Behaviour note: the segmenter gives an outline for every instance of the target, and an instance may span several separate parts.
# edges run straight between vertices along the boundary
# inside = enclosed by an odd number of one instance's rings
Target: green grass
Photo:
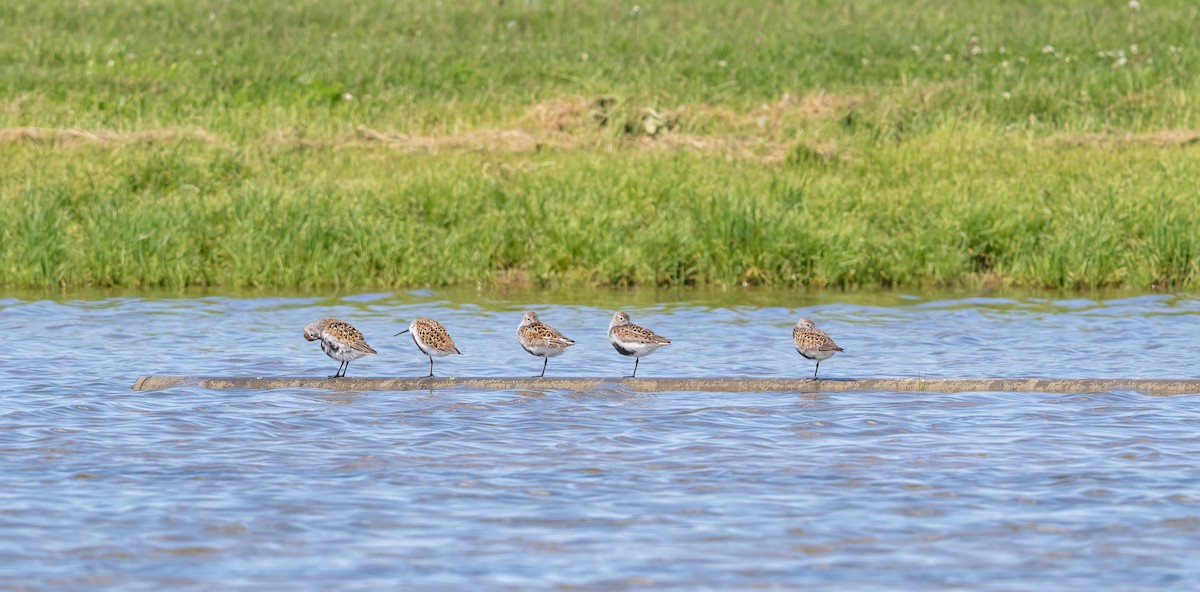
[[[38,127],[0,137],[0,286],[360,288],[472,284],[881,287],[1189,288],[1200,279],[1200,158],[1192,131],[1200,128],[1200,49],[1192,30],[1200,9],[1188,2],[1154,2],[1136,12],[1123,2],[710,1],[635,4],[576,0],[417,2],[93,0],[86,3],[17,1],[0,4],[0,128]]]

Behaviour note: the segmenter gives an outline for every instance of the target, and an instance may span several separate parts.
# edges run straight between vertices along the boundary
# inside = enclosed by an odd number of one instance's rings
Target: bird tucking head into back
[[[540,323],[540,320],[536,312],[530,311],[525,313],[519,325],[521,327],[525,327]]]
[[[631,324],[631,318],[629,314],[623,311],[618,311],[613,316],[609,326],[609,330],[615,327],[627,325]]]
[[[312,341],[319,339],[327,324],[330,319],[320,319],[310,323],[304,327],[303,333],[305,340]]]

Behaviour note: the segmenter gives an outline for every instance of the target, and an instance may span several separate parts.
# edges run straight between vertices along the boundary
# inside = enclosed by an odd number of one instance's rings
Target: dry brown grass
[[[689,105],[666,109],[630,107],[611,97],[590,98],[573,97],[548,100],[530,106],[511,128],[481,128],[457,134],[425,135],[358,126],[353,132],[335,136],[315,136],[280,130],[267,135],[263,140],[269,145],[292,145],[321,149],[385,148],[423,154],[463,152],[526,153],[548,148],[574,150],[610,150],[687,151],[772,162],[783,160],[794,144],[794,138],[780,137],[781,126],[840,116],[861,102],[860,98],[818,93],[797,99],[789,95],[746,112],[708,105]],[[206,130],[160,129],[120,132],[30,127],[0,129],[0,143],[26,143],[56,147],[103,144],[124,145],[201,141],[214,144],[218,138]],[[824,156],[836,156],[836,147],[828,143],[814,149]],[[711,130],[706,133],[686,130]]]
[[[192,130],[172,129],[141,130],[133,132],[89,131],[72,128],[61,129],[34,127],[5,128],[0,129],[0,143],[24,143],[53,146],[67,146],[83,144],[142,144],[169,143],[189,141],[200,141],[208,143],[216,143],[217,137],[208,131],[197,129]]]
[[[465,133],[439,136],[412,135],[391,131],[382,131],[360,126],[356,129],[352,138],[344,138],[339,142],[340,146],[359,144],[380,146],[418,153],[435,153],[464,151],[473,152],[529,152],[537,149],[544,141],[528,131],[520,129],[487,129],[473,130]]]
[[[528,108],[512,128],[474,130],[460,134],[429,136],[360,127],[351,135],[325,139],[276,137],[277,142],[298,142],[305,145],[337,148],[371,146],[384,147],[416,153],[436,153],[460,151],[517,153],[532,152],[545,148],[577,150],[603,150],[692,151],[735,158],[774,162],[784,160],[794,144],[794,139],[781,137],[780,125],[841,116],[861,102],[860,98],[820,93],[797,99],[787,95],[745,113],[709,105],[689,105],[671,109],[625,108],[614,98],[563,98],[540,102]],[[836,158],[838,150],[835,144],[823,143],[809,148],[826,159]],[[697,133],[682,131],[691,128],[720,130],[712,133]]]
[[[805,140],[798,145],[793,133],[780,132],[824,120],[840,118],[863,104],[864,97],[838,95],[821,92],[798,98],[787,95],[745,112],[704,104],[665,109],[631,108],[610,97],[593,98],[575,97],[554,99],[531,105],[511,127],[478,129],[456,134],[424,135],[360,126],[341,136],[315,136],[286,131],[273,132],[263,139],[269,145],[292,145],[322,149],[358,149],[383,148],[419,154],[436,154],[462,152],[497,153],[533,153],[543,149],[592,150],[686,151],[764,162],[781,162],[797,150],[825,162],[847,157],[836,142]],[[95,145],[142,145],[192,142],[217,143],[217,135],[202,129],[153,129],[123,132],[28,127],[0,128],[0,143],[65,147]],[[1135,145],[1166,148],[1200,143],[1200,130],[1168,130],[1140,133],[1063,134],[1052,137],[1050,141],[1078,147],[1118,147]]]
[[[1054,140],[1061,143],[1079,147],[1110,147],[1133,146],[1147,146],[1165,148],[1190,145],[1200,141],[1200,130],[1163,130],[1136,134],[1132,133],[1117,133],[1073,134],[1056,136]]]

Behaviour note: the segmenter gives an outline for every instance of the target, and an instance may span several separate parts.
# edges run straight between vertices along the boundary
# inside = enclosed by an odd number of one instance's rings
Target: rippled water
[[[1173,590],[1200,589],[1200,396],[1152,397],[1130,392],[1065,395],[1001,393],[641,394],[625,391],[389,392],[129,390],[138,375],[327,375],[338,365],[300,335],[305,322],[333,315],[357,324],[381,355],[351,363],[350,376],[422,376],[428,365],[406,336],[392,337],[418,313],[442,319],[467,355],[437,360],[438,375],[524,376],[537,373],[542,363],[520,350],[512,336],[522,311],[531,308],[580,344],[550,363],[549,375],[618,377],[633,366],[609,347],[603,335],[614,305],[675,342],[643,360],[638,376],[807,376],[812,367],[790,348],[790,325],[801,315],[811,316],[847,350],[821,365],[825,377],[916,376],[1200,377],[1200,298],[1155,296],[1087,300],[828,295],[611,293],[573,296],[416,292],[340,298],[99,298],[92,300],[0,299],[0,320],[12,336],[0,374],[0,588],[243,589],[780,589]]]

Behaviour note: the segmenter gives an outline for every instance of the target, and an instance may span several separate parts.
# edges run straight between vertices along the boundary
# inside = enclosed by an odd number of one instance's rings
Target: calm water
[[[1131,392],[1065,395],[996,393],[862,393],[827,395],[532,391],[328,392],[309,390],[132,392],[129,386],[141,374],[236,375],[328,375],[338,365],[300,335],[303,324],[325,315],[357,324],[381,355],[351,363],[349,376],[417,376],[428,367],[407,336],[393,337],[416,314],[444,321],[466,356],[436,361],[439,375],[536,375],[542,363],[519,349],[512,334],[523,310],[533,309],[580,344],[549,364],[549,375],[618,377],[633,367],[604,340],[613,305],[675,342],[642,361],[639,376],[806,376],[813,368],[790,348],[790,325],[801,315],[814,317],[847,351],[822,364],[826,378],[880,376],[1200,377],[1200,299],[1176,296],[1087,299],[917,298],[900,295],[799,297],[774,293],[537,295],[417,292],[341,298],[107,298],[56,301],[0,297],[0,321],[15,339],[0,359],[0,589],[479,589],[1132,590],[1200,590],[1200,396],[1151,397]]]

